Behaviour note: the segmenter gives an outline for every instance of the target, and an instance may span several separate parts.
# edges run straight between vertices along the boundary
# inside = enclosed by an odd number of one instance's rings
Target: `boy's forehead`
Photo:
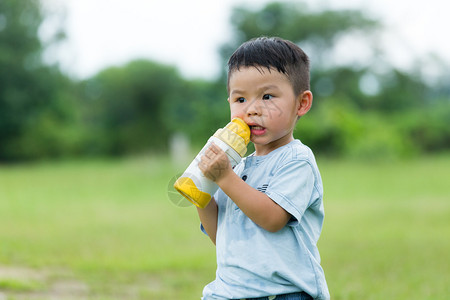
[[[291,84],[286,74],[280,72],[273,68],[268,69],[263,67],[248,66],[250,67],[242,67],[231,72],[228,79],[228,92],[233,92],[233,90],[238,90],[240,91],[249,88],[255,88],[260,85],[267,86],[276,86],[280,84]]]

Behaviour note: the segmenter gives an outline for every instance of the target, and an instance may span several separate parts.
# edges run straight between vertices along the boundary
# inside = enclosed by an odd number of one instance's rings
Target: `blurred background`
[[[315,95],[313,109],[304,122],[300,122],[296,134],[317,153],[370,157],[401,156],[445,151],[449,149],[450,92],[449,45],[444,32],[449,25],[441,13],[446,10],[440,0],[423,8],[403,0],[395,3],[374,1],[300,1],[283,2],[252,1],[241,4],[237,1],[225,1],[215,4],[205,1],[119,1],[21,1],[2,2],[0,21],[0,77],[0,161],[6,162],[65,157],[110,156],[167,151],[171,135],[183,134],[197,147],[229,119],[225,82],[225,69],[227,58],[242,42],[257,36],[280,36],[298,43],[310,55],[312,62],[312,90]]]
[[[184,169],[209,136],[229,121],[225,68],[228,57],[243,42],[257,36],[278,36],[296,42],[311,58],[311,88],[314,95],[313,109],[298,123],[295,134],[316,153],[325,181],[327,217],[320,246],[332,299],[444,299],[449,293],[449,260],[440,261],[450,250],[449,240],[442,238],[450,233],[450,201],[448,187],[450,160],[450,42],[446,37],[450,22],[446,15],[450,5],[439,0],[429,0],[425,4],[414,1],[362,0],[281,1],[133,0],[0,0],[0,299],[198,299],[203,286],[214,278],[214,248],[199,232],[195,210],[169,201],[167,191],[173,176]]]

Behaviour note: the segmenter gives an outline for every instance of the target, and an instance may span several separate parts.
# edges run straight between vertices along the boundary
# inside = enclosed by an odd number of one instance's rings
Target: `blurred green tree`
[[[169,120],[170,120],[169,126],[173,132],[182,132],[189,136],[194,145],[202,146],[205,142],[217,129],[222,127],[230,121],[229,107],[227,100],[227,93],[222,83],[196,79],[198,80],[186,80],[182,98],[176,99],[171,103],[172,107]]]
[[[75,82],[59,71],[58,65],[50,65],[42,58],[47,48],[64,39],[64,34],[58,27],[47,43],[41,41],[38,33],[50,13],[42,8],[38,0],[18,0],[14,1],[0,1],[0,161],[6,161],[92,154],[120,155],[151,150],[166,151],[170,135],[179,132],[186,133],[198,147],[218,128],[226,124],[229,119],[225,72],[216,80],[189,80],[182,77],[174,67],[144,60],[133,61],[123,66],[107,68],[88,80]],[[234,31],[233,38],[220,48],[223,65],[235,49],[244,41],[257,36],[278,36],[294,41],[304,48],[312,60],[311,85],[315,99],[312,111],[299,124],[297,130],[303,141],[319,152],[336,155],[367,156],[392,156],[424,151],[441,151],[450,148],[450,132],[447,125],[450,113],[448,81],[448,74],[430,85],[420,72],[407,72],[395,69],[386,62],[381,43],[377,43],[377,32],[383,25],[358,10],[311,10],[302,2],[274,2],[257,10],[242,6],[234,8],[230,21]],[[337,45],[347,36],[355,36],[370,47],[372,58],[363,63],[344,63],[333,54]]]
[[[81,84],[83,92],[81,98],[85,99],[83,113],[90,132],[86,150],[92,153],[105,153],[115,155],[148,151],[166,151],[171,134],[179,132],[188,135],[195,144],[200,144],[220,126],[227,122],[229,116],[224,117],[222,113],[227,107],[226,90],[221,90],[222,86],[209,81],[201,80],[187,80],[181,77],[176,68],[146,60],[135,60],[123,66],[107,68],[92,78]]]
[[[43,53],[45,49],[39,37],[38,31],[44,19],[43,11],[38,0],[18,0],[14,1],[0,1],[0,161],[5,161],[62,155],[72,150],[76,143],[73,133],[72,121],[77,118],[74,100],[70,95],[72,82],[60,72],[56,66],[48,66],[43,61]],[[62,37],[61,32],[57,32],[53,42],[57,42]]]
[[[136,60],[120,67],[111,67],[104,70],[92,78],[82,83],[84,103],[84,114],[87,125],[90,129],[89,147],[88,152],[116,155],[140,152],[151,149],[156,150],[161,150],[166,148],[171,129],[176,121],[181,125],[188,116],[188,107],[183,98],[183,91],[185,87],[185,82],[175,68],[145,60]],[[176,117],[170,118],[174,113]],[[175,103],[181,106],[176,107]]]
[[[310,11],[306,3],[298,2],[274,2],[266,5],[260,9],[252,9],[245,6],[235,7],[230,20],[234,33],[232,39],[220,48],[223,66],[237,46],[252,38],[262,36],[277,36],[293,41],[306,50],[312,60],[311,85],[315,100],[312,111],[306,116],[306,121],[299,122],[297,131],[305,142],[321,153],[367,157],[398,156],[423,151],[448,149],[450,137],[443,125],[450,109],[448,91],[446,96],[433,97],[433,89],[418,72],[410,73],[396,69],[388,63],[377,34],[383,27],[380,22],[357,10],[328,10]],[[363,63],[354,62],[344,63],[334,55],[335,47],[346,37],[352,37],[369,46],[371,56]],[[421,121],[418,112],[425,110],[434,121]],[[222,72],[221,81],[226,82],[226,73]],[[352,53],[353,49],[348,47],[347,53]]]
[[[268,4],[259,10],[250,9],[244,6],[239,6],[234,9],[230,19],[231,25],[234,31],[233,39],[220,48],[221,56],[225,62],[239,45],[252,38],[262,36],[278,36],[292,41],[296,43],[300,43],[304,46],[308,47],[309,53],[317,57],[315,64],[316,64],[335,47],[336,41],[344,35],[357,32],[364,32],[366,34],[379,28],[380,26],[379,22],[365,16],[362,11],[352,10],[331,10],[313,11],[309,10],[307,4],[303,2],[274,2]],[[331,66],[328,60],[321,62],[328,68]]]

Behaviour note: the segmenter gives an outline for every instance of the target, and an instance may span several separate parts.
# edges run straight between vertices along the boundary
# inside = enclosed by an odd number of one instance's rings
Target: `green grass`
[[[19,299],[26,292],[33,293],[35,289],[51,291],[54,285],[61,280],[74,280],[88,286],[88,291],[79,299],[199,299],[204,285],[215,278],[215,248],[199,230],[199,222],[194,207],[178,207],[167,198],[167,186],[172,177],[185,168],[174,168],[165,156],[111,161],[94,160],[45,163],[14,166],[0,165],[0,297],[3,292],[10,299]],[[448,258],[450,251],[450,203],[449,183],[450,155],[407,160],[372,163],[318,159],[324,182],[326,219],[319,247],[332,299],[446,299],[450,292],[449,287],[450,266]],[[45,275],[31,281],[26,278],[2,278],[2,268],[17,268],[45,271]]]
[[[330,289],[334,299],[447,299],[450,294],[449,284],[450,266],[448,255],[450,251],[450,204],[449,182],[450,156],[438,157],[407,161],[363,164],[354,162],[324,163],[323,174],[326,191],[326,220],[323,234],[319,244]]]
[[[156,158],[122,161],[92,161],[70,162],[11,167],[0,166],[0,265],[24,265],[39,269],[64,267],[73,271],[76,277],[90,285],[94,297],[105,297],[112,294],[122,299],[120,285],[127,286],[131,283],[142,282],[142,299],[157,297],[168,299],[198,299],[203,284],[214,277],[214,247],[199,231],[198,218],[194,209],[177,207],[168,200],[166,192],[167,183],[175,173],[166,159]]]

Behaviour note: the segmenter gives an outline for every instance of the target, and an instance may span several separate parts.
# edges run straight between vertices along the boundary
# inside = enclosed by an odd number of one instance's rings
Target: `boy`
[[[306,54],[294,43],[278,38],[257,38],[242,44],[231,57],[228,63],[228,91],[231,116],[243,119],[251,128],[251,139],[255,147],[255,152],[241,161],[233,170],[225,153],[214,144],[203,154],[199,167],[206,176],[217,183],[220,188],[206,208],[198,210],[203,230],[216,246],[217,258],[216,280],[205,287],[202,299],[330,299],[316,244],[322,228],[324,214],[322,199],[323,190],[321,178],[312,151],[293,137],[293,130],[298,119],[309,111],[313,98],[309,86],[309,60]]]

